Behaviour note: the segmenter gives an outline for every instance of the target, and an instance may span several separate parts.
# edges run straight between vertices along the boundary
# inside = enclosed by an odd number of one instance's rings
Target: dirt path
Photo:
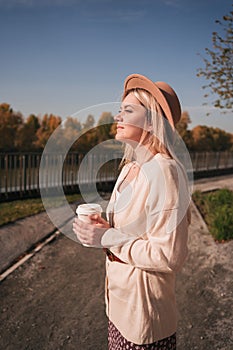
[[[104,256],[102,251],[97,249],[84,248],[62,235],[61,235],[3,281],[0,287],[0,349],[8,350],[57,350],[61,349],[90,350],[107,350],[107,321],[104,309]],[[177,300],[180,316],[178,335],[178,350],[213,350],[233,350],[232,280],[233,264],[232,254],[233,248],[233,241],[223,244],[216,244],[207,232],[206,227],[195,207],[193,205],[189,244],[190,248],[188,260],[177,281]],[[228,177],[220,187],[233,186],[232,177]],[[215,180],[208,179],[208,187],[210,182]]]
[[[189,349],[208,350],[216,349],[221,350],[233,350],[233,317],[232,308],[233,286],[232,280],[233,272],[232,254],[233,248],[233,241],[222,244],[215,243],[209,234],[201,220],[200,215],[196,208],[193,205],[192,212],[192,217],[193,223],[190,229],[189,240],[190,251],[188,259],[182,271],[177,280],[177,292],[178,306],[180,313],[179,333],[178,342],[178,349],[183,350]]]
[[[107,349],[107,322],[104,311],[104,255],[102,251],[95,249],[84,248],[62,235],[49,245],[13,273],[1,284],[0,293],[1,312],[0,321],[0,349],[9,350],[27,349],[38,350],[78,349],[82,350]]]

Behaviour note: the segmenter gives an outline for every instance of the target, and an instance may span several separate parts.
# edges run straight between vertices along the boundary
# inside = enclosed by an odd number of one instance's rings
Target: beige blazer
[[[113,218],[113,227],[107,230],[102,238],[103,247],[108,247],[119,258],[127,264],[106,260],[106,290],[105,295],[107,315],[126,339],[137,344],[144,344],[151,343],[169,336],[176,332],[177,324],[177,314],[175,296],[175,280],[176,272],[180,270],[185,260],[187,253],[187,240],[189,220],[188,213],[190,198],[187,181],[181,166],[173,159],[158,154],[151,160],[143,164],[137,177],[117,196],[117,188],[128,172],[133,163],[127,164],[122,170],[116,183],[107,210],[107,215],[109,219]]]

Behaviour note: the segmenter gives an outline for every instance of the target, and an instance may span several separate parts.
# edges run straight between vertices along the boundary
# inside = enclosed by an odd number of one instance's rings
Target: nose
[[[119,122],[123,121],[122,112],[119,112],[118,114],[114,116],[114,120],[117,122]]]

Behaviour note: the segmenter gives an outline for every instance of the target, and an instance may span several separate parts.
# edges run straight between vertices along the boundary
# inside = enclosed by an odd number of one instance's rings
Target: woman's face
[[[121,105],[121,107],[118,115],[114,118],[117,123],[117,132],[115,136],[116,140],[128,142],[133,141],[138,143],[141,139],[143,132],[145,133],[146,117],[147,112],[145,107],[141,105],[137,98],[131,93],[126,96]]]

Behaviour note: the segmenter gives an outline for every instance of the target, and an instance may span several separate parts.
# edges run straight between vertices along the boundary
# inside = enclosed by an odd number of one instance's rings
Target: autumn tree
[[[231,146],[230,150],[233,151],[233,133],[232,133],[230,138],[231,140]]]
[[[40,127],[37,131],[36,135],[37,137],[36,146],[42,150],[45,146],[49,138],[52,134],[55,129],[61,124],[61,118],[52,114],[48,115],[49,114],[45,114],[40,122]]]
[[[113,137],[112,134],[112,126],[114,122],[114,119],[111,113],[109,112],[103,112],[100,117],[97,124],[98,130],[98,136],[99,142],[101,142],[109,139]]]
[[[94,119],[93,115],[89,114],[86,119],[86,120],[83,124],[83,129],[89,129],[93,128],[95,123],[95,119]]]
[[[14,112],[10,105],[6,103],[2,103],[1,105],[0,103],[0,150],[3,151],[16,151],[17,149],[17,142],[18,132],[21,127],[23,124],[23,118],[21,113],[19,112]]]
[[[179,134],[183,140],[186,145],[187,148],[190,149],[193,147],[193,141],[192,134],[191,130],[188,129],[189,125],[191,122],[191,120],[188,112],[187,111],[183,111],[185,112],[182,112],[180,121],[176,124],[176,129]]]
[[[223,151],[230,150],[232,147],[232,134],[228,133],[225,131],[219,128],[213,128],[213,135],[214,151]]]
[[[78,132],[81,131],[82,127],[82,126],[78,119],[76,118],[71,117],[67,117],[64,123],[64,129],[67,130],[74,130]]]
[[[117,124],[114,122],[111,127],[110,132],[110,136],[111,138],[115,138],[117,131]]]
[[[232,111],[233,109],[233,11],[230,11],[228,15],[223,16],[222,21],[216,19],[216,23],[219,24],[221,33],[213,32],[212,37],[213,49],[206,48],[205,50],[207,57],[203,57],[203,59],[205,66],[204,68],[199,68],[198,71],[197,76],[205,78],[208,82],[208,84],[203,86],[204,89],[209,89],[211,93],[217,96],[213,103],[214,106],[221,109],[225,108]],[[208,97],[210,93],[206,93],[203,97]]]
[[[88,151],[98,143],[96,126],[95,128],[94,126],[95,122],[94,116],[90,113],[86,118],[85,122],[83,124],[82,122],[82,127],[81,134],[76,142],[73,146],[73,149],[77,151],[78,152],[85,153]]]
[[[205,126],[199,125],[192,129],[192,135],[194,142],[194,150],[197,151],[221,151],[230,150],[232,146],[232,135],[218,128],[216,128]]]
[[[37,144],[37,131],[40,127],[40,123],[38,117],[32,114],[26,119],[26,120],[23,124],[18,131],[17,136],[16,144],[18,149],[21,151],[36,151],[37,149],[36,142]]]
[[[65,147],[66,148],[69,144],[73,145],[71,144],[76,141],[79,138],[82,127],[82,126],[78,119],[76,118],[71,117],[67,117],[62,128],[60,128],[59,133],[59,135],[57,134],[59,136],[57,140],[57,144],[63,148]]]

